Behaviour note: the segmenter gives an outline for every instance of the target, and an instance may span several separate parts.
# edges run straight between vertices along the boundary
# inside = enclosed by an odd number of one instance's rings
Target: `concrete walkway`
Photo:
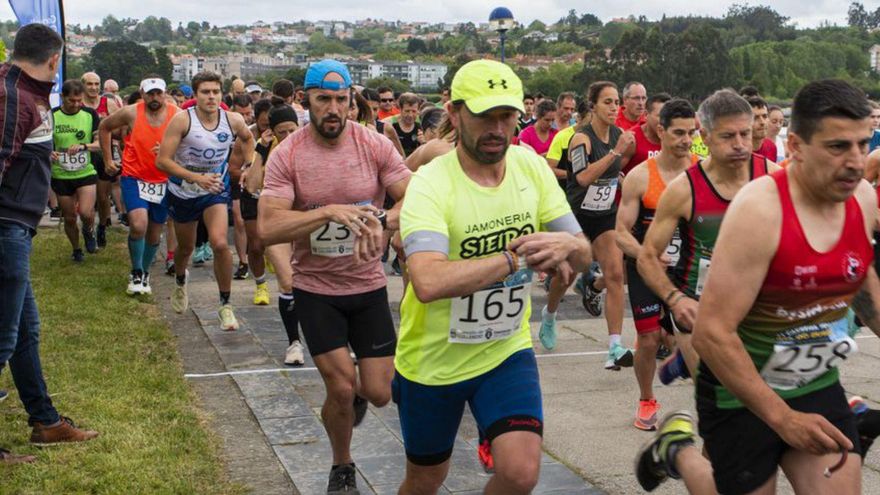
[[[260,494],[287,493],[324,494],[331,461],[329,444],[320,420],[320,408],[324,398],[323,384],[309,357],[302,368],[284,367],[283,358],[287,343],[274,296],[272,306],[252,306],[253,280],[234,282],[233,303],[242,326],[238,332],[221,332],[217,325],[217,293],[210,263],[191,269],[190,299],[192,311],[175,316],[168,301],[173,279],[156,274],[153,279],[155,296],[179,340],[185,373],[201,400],[210,425],[220,435],[231,478]],[[639,394],[631,368],[616,373],[602,369],[608,347],[604,319],[591,318],[580,306],[578,296],[571,292],[560,307],[559,343],[554,353],[545,353],[537,340],[538,317],[547,295],[537,286],[533,293],[533,340],[539,359],[545,414],[545,452],[537,494],[642,494],[632,472],[634,455],[650,435],[631,426]],[[393,494],[402,480],[405,462],[396,407],[392,404],[379,410],[371,407],[363,424],[354,431],[353,456],[358,468],[360,493]],[[468,415],[463,421],[453,456],[452,469],[441,493],[480,493],[488,478],[477,461],[475,421]],[[880,341],[864,331],[859,341],[860,353],[843,366],[843,382],[849,393],[865,396],[875,407],[880,397],[880,381],[876,370],[880,360]],[[694,410],[691,382],[681,382],[668,387],[656,383],[655,391],[664,413],[679,409]],[[880,455],[875,448],[865,463],[863,493],[880,493]],[[389,276],[389,293],[395,318],[401,294],[401,278]],[[653,493],[668,494],[685,493],[682,483],[668,482]],[[623,341],[632,344],[634,337],[633,323],[627,314]],[[783,480],[779,493],[792,493]]]

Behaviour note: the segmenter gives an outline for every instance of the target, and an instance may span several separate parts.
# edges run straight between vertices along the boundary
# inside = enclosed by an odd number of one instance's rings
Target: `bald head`
[[[117,94],[119,90],[118,83],[112,79],[107,79],[104,84],[104,91],[107,93]]]
[[[245,87],[245,81],[241,79],[235,79],[232,83],[231,88],[233,95],[242,95],[246,94]]]
[[[87,72],[81,76],[81,82],[85,85],[86,91],[86,97],[91,100],[93,100],[99,97],[101,88],[101,80],[97,73],[93,72]]]

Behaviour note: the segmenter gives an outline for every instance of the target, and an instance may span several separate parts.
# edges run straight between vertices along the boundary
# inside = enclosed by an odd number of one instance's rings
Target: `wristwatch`
[[[381,225],[383,229],[387,229],[387,213],[386,211],[382,209],[383,210],[379,210],[375,213],[374,214],[380,222]]]

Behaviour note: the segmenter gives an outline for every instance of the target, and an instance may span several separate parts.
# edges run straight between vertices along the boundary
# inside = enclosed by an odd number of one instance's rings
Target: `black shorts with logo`
[[[242,217],[244,221],[253,221],[257,219],[258,213],[258,203],[259,197],[252,195],[245,190],[242,190],[240,200],[240,209]]]
[[[96,184],[98,179],[97,175],[93,174],[85,177],[74,179],[61,179],[51,178],[51,187],[57,196],[73,196],[79,188]]]
[[[382,288],[373,291],[360,294],[336,296],[319,294],[294,288],[295,309],[309,352],[313,357],[339,348],[350,346],[358,358],[388,357],[394,355],[397,341],[386,288]]]
[[[699,419],[699,431],[712,464],[715,483],[719,493],[735,495],[749,493],[761,486],[776,473],[783,456],[791,447],[771,428],[747,408],[719,409],[710,396],[702,395],[699,390],[715,386],[705,378],[705,365],[701,364],[697,382],[697,408]],[[854,452],[860,452],[860,441],[854,416],[848,405],[843,388],[838,383],[805,395],[784,401],[793,409],[797,411],[822,415],[854,443]]]
[[[599,236],[608,231],[615,229],[616,223],[616,210],[614,213],[598,216],[575,215],[582,230],[590,242],[594,242]]]

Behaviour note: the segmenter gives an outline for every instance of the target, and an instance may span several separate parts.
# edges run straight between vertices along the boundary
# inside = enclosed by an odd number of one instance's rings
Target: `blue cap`
[[[305,78],[304,85],[304,89],[314,88],[335,90],[346,89],[352,85],[351,77],[347,68],[344,64],[338,61],[330,59],[326,59],[309,66]],[[338,73],[342,78],[344,82],[332,81],[325,81],[326,76],[331,73]]]
[[[183,85],[179,87],[180,91],[184,94],[185,97],[190,98],[193,96],[193,91],[190,85]]]

